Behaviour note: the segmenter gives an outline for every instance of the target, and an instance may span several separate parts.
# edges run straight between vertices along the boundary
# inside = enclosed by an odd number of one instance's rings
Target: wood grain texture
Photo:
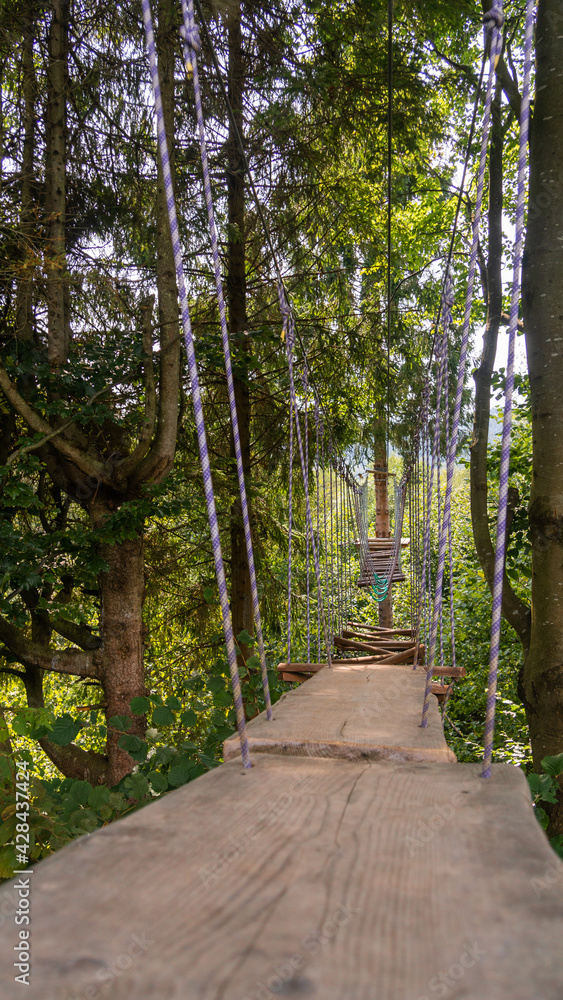
[[[32,877],[32,985],[26,988],[12,984],[15,929],[10,916],[14,887],[2,888],[0,912],[7,916],[2,930],[0,997],[7,1000],[28,996],[34,1000],[268,1000],[288,996],[306,1000],[424,1000],[439,996],[459,1000],[560,1000],[563,977],[563,869],[533,816],[524,776],[511,765],[495,765],[491,780],[481,779],[478,765],[372,763],[254,755],[255,766],[245,774],[237,761],[223,766],[135,814],[78,841],[37,866]]]
[[[436,699],[431,700],[428,729],[420,729],[425,672],[402,664],[357,665],[349,660],[349,664],[322,669],[298,688],[284,694],[274,707],[272,722],[267,722],[264,712],[246,726],[251,751],[332,757],[342,757],[347,759],[434,760],[455,761],[455,755],[446,745]],[[225,761],[239,755],[239,740],[237,733],[223,744]]]

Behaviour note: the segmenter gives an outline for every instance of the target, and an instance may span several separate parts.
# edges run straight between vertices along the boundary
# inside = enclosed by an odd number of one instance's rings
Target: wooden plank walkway
[[[0,910],[3,914],[0,997],[7,1000],[25,995],[37,1000],[263,1000],[288,996],[315,1000],[428,1000],[438,996],[463,1000],[561,1000],[563,976],[563,875],[532,812],[525,779],[512,765],[497,765],[489,782],[480,778],[478,765],[354,761],[255,754],[253,769],[245,773],[237,760],[223,766],[139,812],[78,841],[37,866],[32,877],[32,985],[26,988],[12,984],[15,929],[8,917],[15,890],[3,888]]]
[[[323,668],[299,688],[285,693],[273,708],[273,719],[268,723],[264,713],[248,724],[248,735],[251,752],[260,752],[376,760],[383,758],[396,761],[455,761],[455,756],[446,743],[436,700],[431,700],[428,729],[420,729],[425,676],[424,669],[413,670],[412,665],[396,664],[357,665],[351,660],[349,664]],[[240,754],[238,734],[224,742],[225,760],[232,759]]]

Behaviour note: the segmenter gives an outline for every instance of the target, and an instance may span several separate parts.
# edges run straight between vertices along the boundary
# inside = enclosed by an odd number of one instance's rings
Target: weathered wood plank
[[[413,670],[410,665],[378,663],[372,665],[356,665],[352,659],[347,664],[322,669],[297,689],[285,693],[273,708],[273,721],[267,722],[265,712],[248,723],[247,732],[251,751],[337,757],[350,759],[437,760],[456,760],[445,741],[441,719],[435,699],[431,702],[428,729],[420,729],[425,676],[424,670]],[[236,734],[224,743],[225,761],[239,755],[239,740]]]
[[[15,929],[10,916],[14,887],[3,888],[0,910],[8,918],[2,929],[1,999],[65,1000],[273,1000],[278,996],[323,1000],[422,1000],[440,996],[457,1000],[560,1000],[563,977],[563,871],[533,816],[524,776],[510,765],[495,765],[492,778],[485,782],[474,765],[369,763],[256,755],[253,770],[243,773],[238,761],[225,765],[149,807],[79,841],[37,866],[32,878],[32,986],[25,988],[12,984]]]

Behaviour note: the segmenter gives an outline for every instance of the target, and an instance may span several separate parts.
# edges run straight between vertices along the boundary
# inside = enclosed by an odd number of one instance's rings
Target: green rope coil
[[[381,603],[387,597],[389,585],[387,579],[379,576],[374,571],[374,584],[370,589],[370,593],[374,599]]]

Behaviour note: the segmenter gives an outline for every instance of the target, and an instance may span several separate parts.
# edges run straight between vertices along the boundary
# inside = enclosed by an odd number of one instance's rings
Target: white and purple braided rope
[[[434,665],[438,620],[442,612],[442,597],[446,550],[449,541],[450,563],[450,608],[452,647],[452,657],[455,662],[455,637],[453,617],[453,581],[451,531],[451,503],[463,392],[466,372],[471,315],[479,242],[479,231],[482,209],[496,63],[502,47],[501,27],[503,22],[502,3],[497,2],[485,17],[486,44],[489,48],[489,64],[477,180],[476,200],[472,228],[472,238],[461,345],[451,435],[448,440],[447,461],[447,478],[442,521],[439,539],[438,561],[434,603],[428,653],[428,669],[423,716],[427,718],[431,686],[431,670]]]
[[[487,778],[491,775],[500,639],[503,581],[506,550],[506,532],[510,450],[514,380],[514,356],[520,298],[522,257],[523,249],[527,161],[530,115],[530,88],[535,0],[527,0],[524,49],[524,73],[521,105],[515,236],[512,288],[508,332],[508,352],[501,452],[497,529],[493,591],[493,602],[486,716],[484,736],[484,755],[482,776]]]
[[[442,335],[436,347],[436,358],[438,366],[436,384],[436,406],[434,420],[430,473],[428,483],[428,492],[425,533],[425,570],[427,565],[430,571],[430,539],[434,476],[436,470],[439,484],[440,470],[440,434],[442,391],[447,363],[447,334],[451,321],[451,307],[453,303],[453,289],[450,275],[447,274],[442,297],[441,319],[442,323]],[[426,678],[421,727],[426,728],[428,724],[429,705],[430,701],[433,662],[437,635],[437,624],[433,615],[430,633]],[[431,580],[427,591],[431,592]],[[440,511],[438,507],[438,524],[440,516]]]
[[[181,0],[184,23],[180,31],[182,38],[186,67],[193,75],[194,94],[200,145],[204,190],[213,260],[213,264],[227,382],[230,412],[247,555],[255,626],[256,630],[267,719],[272,720],[272,710],[262,629],[250,520],[235,394],[226,310],[223,288],[219,248],[212,193],[197,57],[201,46],[199,34],[195,21],[193,0]]]
[[[142,0],[143,18],[156,112],[158,142],[178,287],[183,330],[191,385],[191,390],[203,478],[204,487],[223,622],[243,764],[247,768],[251,766],[245,722],[245,718],[231,617],[210,466],[199,380],[184,272],[175,201],[161,96],[156,50],[150,0]]]

